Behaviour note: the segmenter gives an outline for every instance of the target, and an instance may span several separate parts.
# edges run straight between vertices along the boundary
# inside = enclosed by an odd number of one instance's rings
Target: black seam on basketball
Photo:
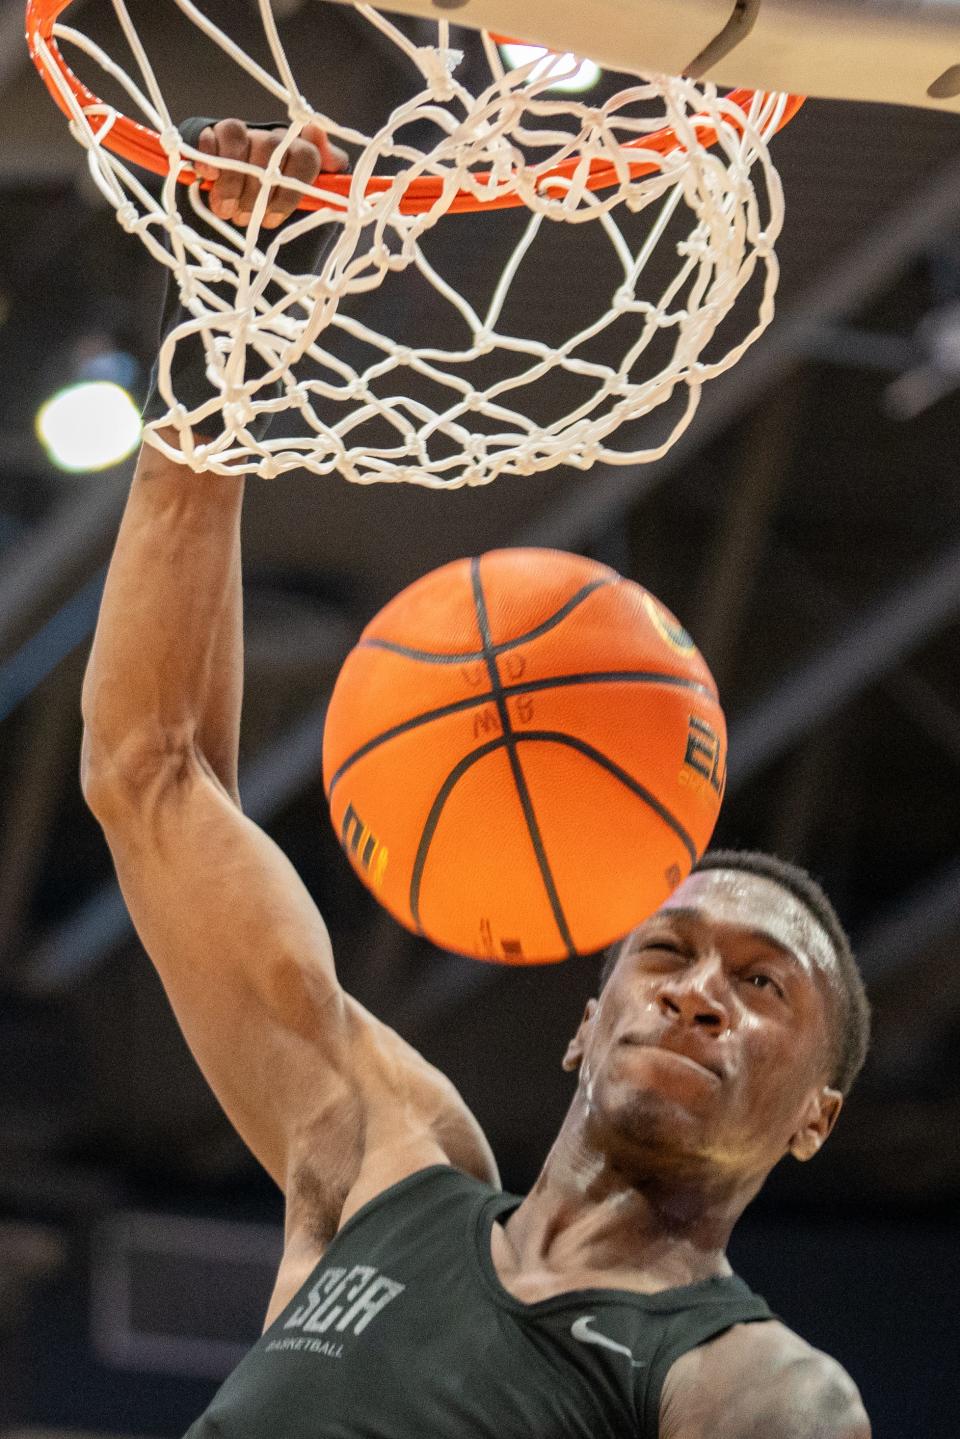
[[[593,592],[603,586],[615,584],[619,581],[611,577],[595,580],[584,586],[577,592],[559,609],[533,629],[521,635],[497,645],[486,646],[478,651],[447,654],[422,650],[375,638],[360,639],[357,647],[369,647],[383,649],[417,661],[444,665],[469,663],[487,659],[489,654],[498,655],[541,636],[560,623]],[[479,562],[472,559],[471,566]]]
[[[696,680],[652,671],[610,671],[606,672],[588,672],[562,676],[554,676],[503,686],[502,693],[507,700],[516,695],[581,684],[598,683],[621,683],[654,684],[685,689],[704,696],[717,703],[717,696],[709,687]],[[372,737],[344,760],[332,776],[326,791],[328,800],[332,798],[335,787],[354,764],[384,743],[428,723],[487,704],[494,698],[492,690],[423,712]]]
[[[446,802],[455,785],[466,771],[482,758],[500,748],[509,748],[507,733],[478,747],[463,757],[446,777],[435,798],[422,829],[411,877],[409,901],[412,918],[420,934],[424,934],[419,911],[420,886],[430,846]],[[650,806],[679,837],[691,855],[691,864],[696,863],[698,856],[692,840],[678,820],[648,791],[599,750],[562,732],[546,731],[530,731],[510,734],[514,744],[518,741],[555,742],[575,749],[610,772],[632,792]]]
[[[512,726],[492,642],[487,611],[480,573],[480,559],[473,558],[470,565],[471,580],[478,624],[484,647],[484,657],[500,718],[507,753],[515,785],[555,922],[570,957],[576,957],[578,952],[573,942],[545,850],[529,791],[516,748],[516,738]]]
[[[335,787],[354,764],[371,752],[393,739],[431,722],[490,702],[494,698],[491,691],[424,712],[381,732],[366,742],[344,760],[331,777],[326,793],[329,801],[332,797]]]
[[[447,776],[436,795],[422,829],[412,871],[409,895],[409,905],[414,922],[420,934],[424,935],[419,910],[421,881],[430,846],[445,804],[454,787],[466,770],[486,755],[505,745],[505,740],[502,736],[475,749],[462,758]]]
[[[587,743],[561,732],[545,731],[526,731],[514,735],[515,741],[531,741],[554,742],[573,748],[605,769],[648,805],[676,834],[689,853],[692,865],[696,863],[699,856],[692,838],[681,823],[654,795],[606,755]]]

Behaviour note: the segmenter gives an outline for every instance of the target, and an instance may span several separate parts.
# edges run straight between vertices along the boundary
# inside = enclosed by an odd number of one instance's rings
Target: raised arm
[[[374,1149],[380,1152],[371,1184],[393,1183],[396,1168],[444,1160],[494,1171],[481,1134],[453,1087],[394,1033],[341,991],[324,921],[291,865],[269,838],[242,814],[236,783],[243,658],[240,539],[243,480],[191,472],[145,447],[140,457],[112,559],[83,690],[82,788],[105,832],[134,924],[160,975],[190,1047],[239,1133],[283,1189],[311,1155],[316,1158],[328,1213],[315,1217],[331,1224]]]
[[[337,984],[327,932],[318,913],[279,853],[241,814],[235,778],[242,663],[239,533],[243,481],[195,474],[143,449],[111,563],[83,691],[84,740],[81,766],[84,795],[105,830],[123,892],[142,943],[156,964],[194,1054],[241,1134],[279,1182],[284,1180],[285,1144],[281,1115],[286,1103],[283,1065],[267,1081],[273,1046],[247,1047],[268,1009],[285,1028],[309,1044],[311,1015],[328,1010],[325,1044],[335,1050],[341,1026]],[[231,1041],[243,1055],[243,1070],[231,1063]]]

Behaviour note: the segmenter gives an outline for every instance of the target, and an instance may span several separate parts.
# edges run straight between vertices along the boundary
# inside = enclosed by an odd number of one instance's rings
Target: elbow
[[[140,809],[150,796],[181,781],[191,764],[193,745],[188,737],[164,733],[132,735],[121,743],[108,745],[99,741],[95,730],[88,725],[84,728],[80,761],[80,784],[84,801],[102,826]]]

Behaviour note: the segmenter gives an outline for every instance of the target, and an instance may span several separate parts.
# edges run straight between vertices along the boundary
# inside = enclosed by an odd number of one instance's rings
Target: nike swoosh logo
[[[627,1357],[634,1368],[644,1368],[643,1363],[634,1359],[632,1352],[629,1348],[594,1330],[590,1326],[596,1316],[588,1315],[579,1318],[571,1325],[571,1335],[580,1342],[604,1347]]]

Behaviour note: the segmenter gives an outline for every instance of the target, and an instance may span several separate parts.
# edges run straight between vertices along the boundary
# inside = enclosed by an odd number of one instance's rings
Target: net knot
[[[223,415],[226,428],[230,431],[236,431],[247,428],[250,423],[255,417],[256,411],[249,397],[243,396],[235,399],[227,400],[223,405]]]
[[[202,251],[195,265],[185,274],[181,284],[181,294],[184,299],[196,297],[196,282],[207,284],[215,284],[222,283],[230,279],[233,273],[216,256]]]
[[[685,240],[678,242],[676,248],[678,255],[682,257],[702,257],[711,253],[711,240],[709,235],[702,229],[693,233]]]
[[[296,126],[300,129],[316,119],[316,112],[303,95],[299,95],[292,99],[288,106],[288,115],[291,126]]]
[[[117,207],[116,215],[119,223],[126,233],[133,234],[138,229],[139,213],[135,204],[130,200]]]
[[[180,156],[184,142],[178,128],[171,124],[158,131],[158,137],[162,147],[167,155],[171,158]]]
[[[428,85],[432,98],[440,100],[450,100],[455,93],[451,78],[454,71],[463,60],[463,51],[451,49],[442,49],[432,46],[419,46],[416,52],[418,65]]]

